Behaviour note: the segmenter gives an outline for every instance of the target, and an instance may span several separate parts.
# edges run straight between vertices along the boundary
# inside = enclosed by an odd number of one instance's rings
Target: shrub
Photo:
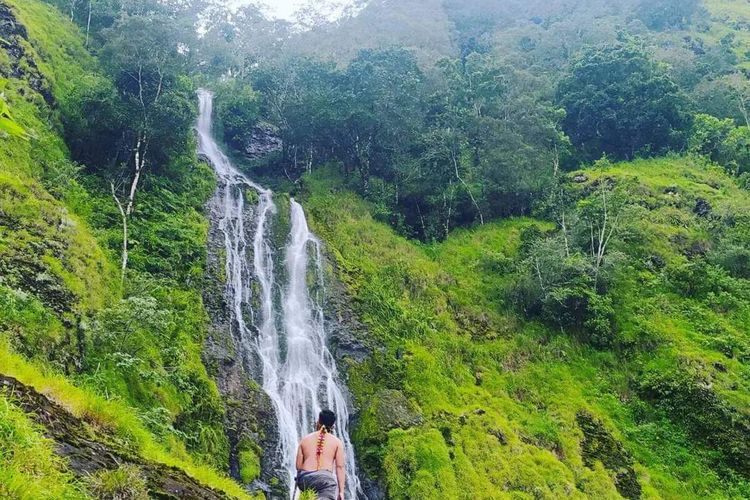
[[[89,489],[92,495],[96,498],[105,498],[111,500],[148,500],[149,498],[146,482],[141,472],[136,466],[128,464],[123,464],[118,469],[100,471],[89,478]]]
[[[747,477],[750,473],[750,420],[747,415],[724,400],[716,393],[708,376],[697,366],[684,363],[681,367],[668,371],[656,370],[645,373],[641,378],[638,388],[643,397],[665,412],[672,418],[683,423],[694,440],[715,451],[719,464],[730,468]]]
[[[543,238],[529,244],[527,258],[519,265],[517,282],[511,293],[513,301],[522,309],[529,318],[538,318],[545,322],[578,334],[586,341],[598,347],[609,346],[613,341],[613,323],[614,311],[611,298],[602,293],[605,288],[596,275],[589,258],[580,253],[567,254],[562,236],[558,235],[551,238]]]

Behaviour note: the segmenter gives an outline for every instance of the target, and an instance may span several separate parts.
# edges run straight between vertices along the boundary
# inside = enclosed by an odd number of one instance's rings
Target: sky
[[[251,3],[259,4],[263,6],[264,10],[270,17],[289,20],[294,20],[294,15],[298,8],[308,2],[304,0],[228,0],[229,5],[239,5]],[[313,0],[313,3],[318,4],[329,19],[334,20],[339,17],[345,8],[354,2],[350,0]]]

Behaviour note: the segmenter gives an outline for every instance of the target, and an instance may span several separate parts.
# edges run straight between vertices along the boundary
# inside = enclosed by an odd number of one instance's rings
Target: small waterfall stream
[[[291,224],[284,255],[277,255],[271,243],[272,222],[278,213],[271,191],[253,182],[235,168],[212,137],[213,94],[202,89],[199,93],[200,109],[197,127],[199,154],[207,158],[217,173],[222,204],[220,226],[226,253],[226,302],[231,309],[232,333],[241,349],[245,364],[249,366],[257,359],[260,365],[259,383],[273,402],[278,422],[280,456],[289,481],[291,495],[293,488],[296,448],[302,436],[312,431],[318,412],[323,408],[331,409],[337,416],[336,434],[345,444],[348,499],[360,498],[361,488],[356,473],[354,452],[348,433],[349,412],[346,399],[338,382],[335,362],[328,348],[323,314],[324,284],[320,241],[310,232],[302,205],[290,199]],[[250,208],[246,193],[249,188],[258,194],[257,206]],[[283,264],[285,283],[276,283],[275,265]]]

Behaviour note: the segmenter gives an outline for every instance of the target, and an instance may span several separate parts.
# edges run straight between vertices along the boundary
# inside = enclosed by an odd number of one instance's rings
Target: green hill
[[[336,180],[319,174],[307,180],[307,207],[334,260],[335,272],[345,284],[372,339],[373,359],[349,365],[350,386],[363,410],[355,436],[368,471],[383,480],[391,498],[615,498],[741,498],[750,494],[747,478],[750,419],[748,399],[748,282],[719,264],[735,256],[731,240],[747,248],[749,195],[718,169],[686,157],[601,166],[570,174],[567,184],[575,200],[567,220],[598,196],[595,185],[608,183],[627,193],[620,210],[629,211],[627,228],[613,240],[608,292],[613,308],[611,338],[595,341],[582,332],[577,319],[556,325],[537,321],[518,310],[517,293],[531,241],[555,229],[554,221],[513,219],[455,232],[443,243],[417,246],[371,218],[369,205],[336,186]],[[559,314],[573,313],[569,298],[556,297]],[[553,254],[539,272],[552,274],[555,263]]]
[[[103,77],[97,61],[86,50],[76,28],[51,7],[35,0],[3,0],[0,4],[0,73],[3,99],[8,103],[13,119],[26,133],[20,136],[0,138],[0,371],[4,379],[0,394],[0,496],[7,498],[68,498],[109,497],[124,489],[135,499],[172,481],[172,487],[195,488],[196,495],[248,497],[239,486],[223,475],[221,447],[226,447],[222,431],[198,444],[188,427],[201,423],[204,432],[222,424],[222,403],[200,360],[201,344],[206,328],[199,290],[162,279],[157,273],[140,278],[151,282],[146,293],[122,288],[109,238],[119,231],[102,214],[116,210],[107,193],[99,188],[97,178],[72,161],[62,133],[62,121],[74,93],[86,83]],[[164,229],[164,218],[175,228],[183,227],[183,247],[192,230],[200,253],[206,243],[201,199],[185,202],[197,193],[164,187],[158,198],[144,196],[144,205],[152,205],[152,219]],[[62,452],[66,457],[81,444],[75,440],[85,439],[118,458],[114,465],[96,458],[96,449],[81,448],[75,461],[55,455]],[[119,335],[126,336],[132,359],[115,358],[110,342]],[[204,413],[178,431],[177,417],[196,408]],[[79,429],[67,437],[54,430],[64,422]],[[170,209],[153,204],[165,195],[172,196]],[[136,224],[136,234],[143,238],[151,227]],[[167,357],[162,345],[169,344],[175,358]],[[53,403],[47,410],[38,405],[48,399]],[[150,380],[141,373],[146,365],[151,373]],[[193,165],[198,164],[193,153],[186,153]]]
[[[350,432],[367,498],[379,499],[750,498],[750,3],[738,0],[533,0],[370,1],[358,16],[297,31],[283,23],[228,11],[213,2],[162,0],[70,2],[66,0],[0,0],[0,498],[280,498],[287,489],[270,402],[251,375],[254,360],[240,353],[231,328],[243,314],[254,341],[259,283],[248,266],[239,312],[229,312],[223,226],[242,223],[236,237],[249,265],[259,197],[249,188],[236,221],[211,213],[223,199],[212,171],[195,153],[196,90],[199,86],[216,90],[216,130],[245,175],[277,191],[278,212],[269,224],[267,249],[278,272],[270,300],[283,301],[290,195],[301,201],[325,253],[325,287],[310,275],[309,294],[329,300],[319,320],[326,326],[341,379],[352,398]]]

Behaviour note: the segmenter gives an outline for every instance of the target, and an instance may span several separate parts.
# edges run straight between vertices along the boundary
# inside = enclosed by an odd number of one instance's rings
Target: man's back
[[[301,469],[306,471],[325,470],[334,471],[334,463],[337,459],[337,455],[342,452],[342,443],[337,437],[329,433],[325,433],[322,444],[319,464],[317,452],[321,436],[321,432],[314,432],[304,437],[300,444],[303,459]],[[339,466],[343,468],[343,459]]]
[[[301,441],[297,451],[296,466],[298,473],[296,481],[298,487],[302,490],[309,490],[317,494],[318,500],[344,500],[345,480],[345,456],[343,444],[338,438],[330,433],[335,423],[336,418],[334,413],[329,410],[324,410],[320,412],[317,424],[318,431],[305,436]]]

